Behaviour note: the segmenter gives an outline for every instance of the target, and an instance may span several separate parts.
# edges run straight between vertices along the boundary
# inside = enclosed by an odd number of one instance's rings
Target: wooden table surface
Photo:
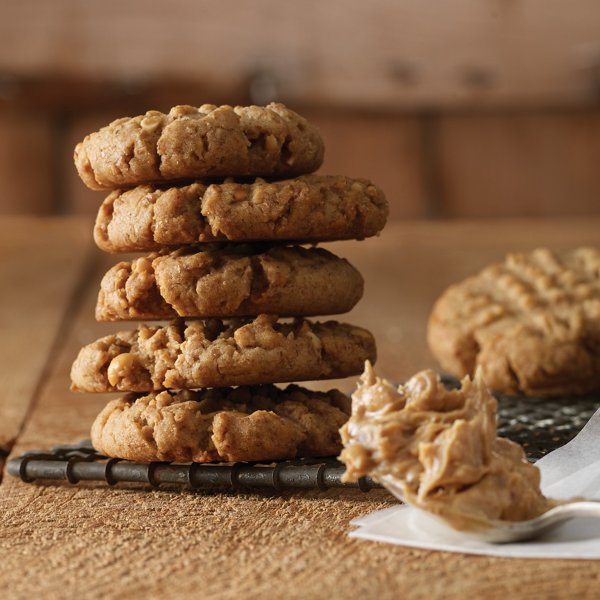
[[[356,491],[203,494],[186,491],[118,489],[99,485],[26,484],[4,473],[0,488],[0,588],[3,598],[31,598],[43,591],[44,599],[69,597],[92,598],[241,598],[599,598],[600,561],[518,560],[432,552],[347,539],[350,519],[393,504],[385,490],[364,493]],[[2,456],[82,439],[108,396],[72,394],[69,390],[69,368],[80,346],[119,326],[94,323],[93,308],[101,275],[117,257],[104,255],[92,245],[91,224],[83,219],[0,218],[1,331],[0,358],[0,445]],[[423,367],[436,366],[425,345],[426,320],[433,301],[446,286],[510,251],[545,245],[559,249],[584,244],[600,244],[600,219],[573,221],[423,222],[391,223],[379,239],[331,244],[334,251],[350,259],[363,273],[367,285],[364,298],[346,320],[371,328],[379,344],[378,372],[393,380],[402,380]],[[339,383],[348,392],[356,384],[354,379]]]

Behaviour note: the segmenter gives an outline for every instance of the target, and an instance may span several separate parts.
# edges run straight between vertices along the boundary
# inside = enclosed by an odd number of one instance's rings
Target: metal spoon
[[[559,526],[565,522],[577,517],[595,517],[600,518],[600,501],[578,500],[557,505],[541,515],[533,519],[522,521],[490,521],[489,526],[461,532],[463,534],[476,539],[490,543],[505,543],[529,540],[537,537]],[[379,482],[398,499],[405,503],[401,488],[392,477],[379,477]],[[445,520],[437,515],[431,515],[436,517],[440,522]]]
[[[538,537],[547,532],[576,517],[595,517],[600,518],[600,501],[574,501],[556,506],[536,518],[524,521],[493,521],[490,528],[466,533],[471,536],[482,541],[493,543],[502,543],[523,541]]]

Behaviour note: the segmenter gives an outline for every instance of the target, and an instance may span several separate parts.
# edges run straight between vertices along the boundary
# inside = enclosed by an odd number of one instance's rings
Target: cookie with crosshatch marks
[[[117,119],[99,131],[89,135],[76,146],[74,154],[75,164],[81,178],[89,188],[99,190],[131,187],[144,183],[158,183],[189,179],[232,176],[241,177],[255,176],[291,177],[317,170],[323,161],[324,145],[317,129],[301,116],[279,103],[272,103],[267,106],[218,106],[206,104],[197,108],[183,105],[174,107],[166,114],[153,110],[139,116]]]
[[[569,252],[557,253],[543,248],[529,253],[511,254],[501,263],[492,264],[478,274],[448,288],[435,304],[429,322],[428,339],[431,350],[445,370],[459,377],[473,373],[478,366],[482,367],[484,379],[488,387],[503,392],[543,396],[584,393],[600,389],[600,250],[593,248],[580,248]]]
[[[358,327],[334,321],[319,323],[300,318],[290,322],[278,322],[275,316],[260,315],[254,319],[233,319],[224,321],[217,319],[177,321],[163,327],[140,325],[135,329],[106,336],[82,348],[71,369],[72,390],[87,392],[146,392],[167,389],[189,389],[338,378],[360,374],[365,360],[374,361],[376,355],[375,342],[370,332]]]
[[[342,448],[339,430],[348,418],[350,410],[349,398],[337,390],[326,392],[316,392],[294,385],[279,389],[272,385],[248,387],[156,392],[142,396],[130,394],[109,402],[96,419],[91,430],[91,437],[94,448],[103,455],[142,462],[159,461],[192,462],[228,461],[268,461],[304,457],[337,455]]]
[[[101,249],[110,252],[154,251],[164,246],[222,241],[291,240],[319,241],[366,238],[378,234],[385,225],[388,214],[388,204],[382,191],[369,180],[337,176],[308,175],[288,180],[268,182],[262,179],[244,183],[231,180],[207,185],[200,182],[182,186],[162,187],[143,185],[130,190],[116,190],[105,199],[98,212],[94,232],[95,241]]]
[[[196,247],[181,248],[171,253],[159,253],[129,261],[122,261],[109,270],[102,280],[96,308],[96,319],[103,321],[138,319],[151,320],[166,320],[178,317],[219,317],[254,316],[264,313],[285,316],[300,316],[338,314],[349,311],[363,295],[363,280],[359,272],[348,262],[323,249],[279,246],[265,248],[260,245],[237,244],[221,248],[208,246],[203,249]]]

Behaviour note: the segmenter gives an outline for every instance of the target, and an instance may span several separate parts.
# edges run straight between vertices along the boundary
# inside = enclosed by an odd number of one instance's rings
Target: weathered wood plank
[[[240,598],[276,597],[297,598],[468,598],[595,598],[600,569],[598,561],[520,561],[429,552],[347,539],[351,518],[391,504],[385,492],[363,494],[356,492],[198,494],[172,491],[138,491],[92,486],[29,485],[8,477],[0,487],[0,552],[3,558],[0,583],[6,598],[29,597],[43,588],[45,597],[126,598],[169,597]],[[366,296],[346,320],[371,328],[379,342],[379,371],[398,381],[433,362],[424,344],[425,323],[432,302],[447,284],[468,275],[509,250],[525,249],[544,244],[557,248],[600,243],[600,220],[554,222],[535,221],[391,224],[379,239],[331,245],[336,252],[347,257],[365,274]],[[116,325],[93,323],[92,311],[100,271],[94,273],[80,304],[63,335],[35,407],[15,451],[76,440],[87,434],[92,419],[106,398],[73,394],[68,391],[68,370],[79,346]],[[108,265],[114,257],[102,258]]]
[[[574,216],[600,214],[600,110],[573,112],[543,112],[538,114],[470,115],[440,117],[439,135],[433,152],[440,153],[438,162],[440,186],[443,197],[443,215],[456,217]]]
[[[174,11],[161,4],[152,7],[140,0],[83,3],[72,0],[60,0],[50,3],[40,0],[23,3],[5,3],[0,28],[0,69],[8,73],[24,74],[39,73],[95,74],[123,81],[123,88],[167,75],[207,83],[218,93],[244,83],[255,70],[270,71],[281,97],[296,102],[379,107],[447,106],[594,102],[598,92],[597,72],[599,59],[597,34],[600,23],[600,8],[594,0],[578,0],[576,7],[561,0],[514,0],[510,2],[463,0],[433,5],[417,0],[373,0],[369,3],[307,0],[301,3],[282,3],[275,0],[256,0],[225,11],[220,4],[179,1]]]
[[[0,402],[0,451],[5,452],[10,449],[18,433],[46,369],[52,362],[55,350],[54,343],[78,285],[84,274],[83,270],[90,255],[91,243],[89,233],[89,221],[80,219],[60,220],[8,217],[0,219],[0,329],[3,339],[0,345],[0,387],[2,391]]]
[[[54,166],[53,155],[53,138],[52,123],[48,115],[24,113],[19,111],[1,111],[0,119],[0,214],[50,214],[54,212],[55,178],[52,170]]]

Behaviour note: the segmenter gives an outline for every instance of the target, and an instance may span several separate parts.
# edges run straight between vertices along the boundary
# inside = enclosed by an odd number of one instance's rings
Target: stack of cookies
[[[382,192],[367,180],[309,174],[321,166],[324,148],[317,130],[300,116],[279,103],[263,107],[176,106],[167,115],[153,110],[140,117],[120,119],[88,137],[75,148],[75,163],[82,179],[91,189],[112,190],[99,209],[94,235],[98,247],[109,252],[144,252],[150,254],[114,265],[102,279],[96,312],[99,321],[170,321],[166,324],[140,325],[102,338],[82,348],[72,367],[72,389],[85,392],[128,392],[105,407],[92,426],[92,444],[104,455],[139,461],[259,461],[339,454],[341,444],[338,430],[349,416],[348,400],[340,391],[316,392],[291,384],[283,389],[273,383],[346,377],[361,373],[365,360],[375,360],[375,342],[365,329],[334,321],[316,322],[304,317],[348,312],[362,296],[363,278],[349,262],[313,245],[322,240],[360,239],[377,234],[385,224],[388,207]]]

